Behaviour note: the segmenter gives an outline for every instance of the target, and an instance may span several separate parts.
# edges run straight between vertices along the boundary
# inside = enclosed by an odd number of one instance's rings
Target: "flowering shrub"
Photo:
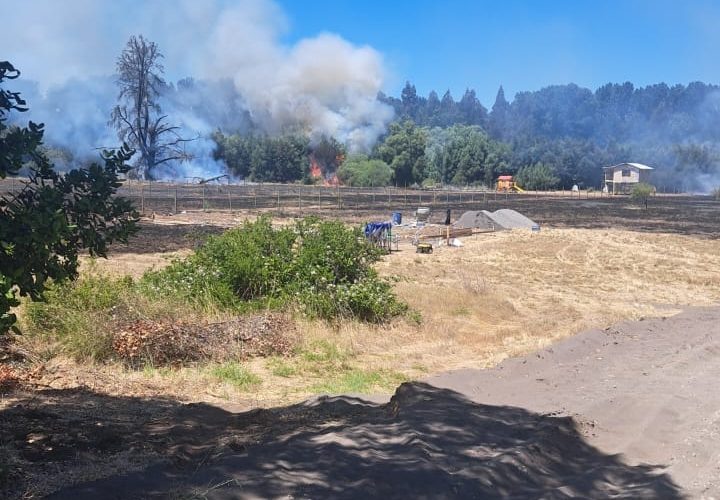
[[[211,239],[193,255],[185,259],[176,261],[163,270],[146,273],[140,285],[147,295],[174,296],[200,307],[242,309],[294,304],[310,316],[323,318],[352,317],[365,321],[382,322],[405,311],[406,306],[397,300],[390,285],[378,276],[372,266],[381,256],[379,250],[366,242],[358,229],[348,229],[342,223],[308,218],[297,223],[295,227],[273,228],[268,218],[261,218]]]

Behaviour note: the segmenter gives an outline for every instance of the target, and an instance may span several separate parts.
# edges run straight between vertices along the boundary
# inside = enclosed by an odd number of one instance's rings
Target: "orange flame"
[[[322,176],[322,172],[319,164],[315,158],[311,153],[310,158],[310,176],[313,178],[321,178]]]
[[[340,181],[335,173],[330,176],[324,176],[320,164],[316,159],[312,153],[309,157],[310,163],[310,167],[309,171],[311,178],[319,179],[323,178],[323,186],[337,186],[341,185]]]

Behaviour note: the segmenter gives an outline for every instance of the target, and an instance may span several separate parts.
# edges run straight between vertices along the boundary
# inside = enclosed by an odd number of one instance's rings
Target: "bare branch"
[[[187,159],[188,155],[180,151],[182,144],[196,139],[181,138],[180,127],[167,123],[167,115],[162,113],[159,99],[163,91],[168,88],[163,76],[164,69],[160,61],[163,57],[155,43],[147,40],[142,35],[130,37],[116,64],[117,74],[117,83],[120,89],[118,97],[120,104],[113,110],[111,121],[118,131],[120,137],[127,140],[140,154],[136,164],[144,174],[150,173],[159,164]]]

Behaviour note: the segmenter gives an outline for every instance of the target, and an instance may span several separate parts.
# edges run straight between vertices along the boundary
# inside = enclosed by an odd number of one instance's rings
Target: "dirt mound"
[[[512,407],[472,403],[461,394],[422,383],[402,384],[388,404],[375,404],[349,397],[325,398],[283,408],[238,414],[217,414],[211,426],[205,424],[207,408],[186,407],[173,418],[183,425],[171,424],[173,444],[198,443],[192,454],[200,463],[182,469],[165,462],[134,472],[62,490],[49,498],[62,499],[103,498],[139,498],[153,491],[153,498],[202,497],[212,499],[247,498],[518,498],[679,498],[678,492],[666,475],[658,474],[651,465],[629,466],[616,456],[606,455],[586,443],[573,418],[543,415]]]
[[[282,315],[272,314],[265,314],[240,317],[230,321],[208,324],[201,324],[181,322],[161,322],[149,320],[139,320],[131,323],[114,334],[113,348],[118,357],[133,366],[149,363],[155,366],[182,364],[208,360],[221,361],[229,359],[244,359],[250,357],[289,354],[293,346],[295,327],[291,320]]]

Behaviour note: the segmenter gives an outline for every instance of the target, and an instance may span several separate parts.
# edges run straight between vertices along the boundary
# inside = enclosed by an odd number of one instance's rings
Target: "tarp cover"
[[[364,231],[366,238],[376,237],[381,235],[385,231],[390,231],[392,227],[392,221],[388,221],[386,222],[370,222],[366,224]]]

